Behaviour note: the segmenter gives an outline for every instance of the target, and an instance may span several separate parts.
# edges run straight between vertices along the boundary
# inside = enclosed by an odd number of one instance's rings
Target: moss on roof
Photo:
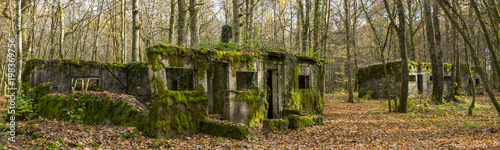
[[[191,57],[199,55],[204,55],[210,57],[212,61],[221,61],[244,62],[251,62],[257,59],[261,59],[265,57],[269,57],[282,58],[286,56],[293,56],[298,58],[298,60],[305,61],[314,62],[324,64],[325,60],[321,58],[316,58],[312,56],[299,55],[288,53],[281,51],[277,51],[258,49],[252,49],[230,50],[223,50],[203,48],[187,48],[170,45],[162,44],[160,43],[148,48],[147,53],[148,55],[155,54],[162,54],[168,56],[180,56],[187,57],[191,56]]]

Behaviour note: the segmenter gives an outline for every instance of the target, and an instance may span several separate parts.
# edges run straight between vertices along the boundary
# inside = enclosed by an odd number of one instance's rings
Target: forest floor
[[[104,126],[100,125],[82,125],[59,121],[52,121],[40,119],[30,121],[16,122],[16,128],[23,133],[17,133],[15,143],[7,142],[5,131],[1,132],[0,145],[6,146],[10,149],[44,148],[49,149],[59,146],[73,148],[77,147],[94,148],[145,149],[149,148],[198,149],[264,149],[268,148],[279,149],[425,149],[500,149],[500,120],[499,116],[486,95],[478,97],[477,105],[472,116],[468,116],[467,112],[470,101],[465,99],[465,103],[450,102],[442,105],[427,105],[428,99],[410,99],[408,114],[388,113],[387,108],[387,100],[380,99],[372,100],[359,99],[354,103],[346,103],[346,94],[325,95],[326,103],[324,109],[324,125],[304,128],[297,130],[290,130],[283,134],[265,134],[261,132],[261,124],[251,128],[252,132],[246,140],[236,140],[200,134],[176,139],[153,139],[145,136],[129,137],[136,129],[132,127]],[[500,93],[496,93],[500,98]]]

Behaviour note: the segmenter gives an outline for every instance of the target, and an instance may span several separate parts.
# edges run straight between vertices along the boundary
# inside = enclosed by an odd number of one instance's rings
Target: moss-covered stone
[[[201,132],[209,135],[221,137],[226,137],[241,140],[245,139],[248,135],[249,133],[248,126],[244,125],[232,124],[228,123],[216,122],[208,120],[203,120],[201,123]]]
[[[153,99],[153,102],[147,114],[147,120],[140,124],[134,125],[140,130],[149,136],[154,137],[174,138],[198,133],[199,124],[206,116],[208,102],[204,87],[202,85],[198,85],[195,91],[177,91],[163,90],[157,97]]]
[[[53,92],[52,87],[52,83],[48,82],[43,82],[45,83],[42,83],[36,86],[36,87],[30,92],[34,94],[34,97],[35,101],[39,100],[41,98],[45,95]]]
[[[262,132],[267,133],[280,133],[287,132],[289,123],[290,122],[286,119],[264,119],[263,122]]]
[[[232,100],[237,101],[238,101],[247,103],[250,108],[251,111],[248,125],[251,126],[255,125],[261,122],[266,117],[268,105],[269,105],[265,99],[262,99],[265,97],[265,93],[260,91],[259,89],[254,89],[256,90],[242,91],[238,91],[237,90],[235,99]]]
[[[38,112],[40,116],[45,118],[70,121],[78,123],[91,124],[115,125],[126,126],[131,126],[138,119],[141,114],[146,111],[144,106],[138,102],[132,104],[127,101],[108,96],[108,94],[101,92],[86,93],[80,92],[67,95],[58,94],[46,95],[39,99],[37,103],[38,105]]]
[[[289,124],[289,128],[294,130],[299,129],[305,127],[310,127],[314,125],[315,123],[314,117],[306,116],[290,115],[288,118]]]

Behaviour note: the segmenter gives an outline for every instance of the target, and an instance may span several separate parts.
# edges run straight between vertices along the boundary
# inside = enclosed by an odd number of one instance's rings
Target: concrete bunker
[[[82,90],[108,91],[114,93],[126,94],[134,96],[143,104],[149,107],[138,122],[133,125],[150,136],[173,138],[194,134],[200,132],[200,123],[210,114],[220,114],[223,120],[240,123],[251,126],[259,123],[266,119],[275,119],[287,117],[291,111],[298,112],[302,115],[321,115],[323,106],[323,61],[311,57],[301,56],[280,52],[272,52],[260,50],[220,51],[200,48],[194,49],[189,49],[162,44],[158,44],[146,50],[148,61],[128,64],[108,63],[89,61],[56,60],[52,61],[36,60],[27,61],[23,82],[30,82],[33,87],[44,82],[52,82],[52,90],[56,93],[71,93]]]
[[[400,68],[401,64],[400,60],[395,62],[389,62],[384,66],[382,64],[377,64],[365,67],[359,68],[356,74],[356,79],[358,86],[359,98],[369,96],[372,98],[396,98],[399,94],[401,86],[401,70]],[[425,97],[430,97],[432,93],[432,83],[433,79],[431,73],[431,63],[419,63],[409,62],[409,96],[412,97],[420,96]],[[452,65],[448,64],[443,64],[444,74],[443,72],[444,78],[444,95],[449,94],[449,90],[453,90],[454,83],[452,83],[453,75],[451,71]],[[460,87],[463,93],[471,93],[473,87],[468,83],[469,77],[468,72],[465,68],[466,66],[462,64],[460,72]],[[483,86],[479,81],[476,87],[476,93],[481,94],[484,90]],[[384,67],[387,69],[387,76],[384,75],[383,71]],[[480,77],[475,73],[474,75],[477,80]],[[386,85],[388,89],[384,91]]]

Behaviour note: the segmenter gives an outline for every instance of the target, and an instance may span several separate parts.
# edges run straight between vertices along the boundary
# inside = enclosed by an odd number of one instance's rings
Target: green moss
[[[113,100],[111,97],[85,94],[81,94],[75,93],[75,94],[56,96],[44,96],[37,102],[39,115],[44,118],[79,122],[86,124],[98,124],[127,126],[131,126],[135,120],[139,117],[140,113],[136,108],[126,101],[118,100]]]
[[[291,71],[288,72],[293,72],[293,75],[287,79],[289,79],[289,80],[292,84],[287,85],[287,90],[284,95],[285,97],[288,101],[286,108],[289,109],[301,110],[302,109],[301,107],[302,97],[299,91],[299,85],[298,80],[300,72],[300,66],[298,63],[294,65],[296,67],[291,67]]]
[[[31,92],[35,95],[34,99],[37,100],[41,98],[41,97],[45,95],[53,92],[51,88],[52,87],[52,83],[50,82],[45,82],[43,83],[42,83],[36,86],[36,88],[34,88]]]
[[[29,79],[30,75],[35,67],[36,66],[45,62],[39,59],[34,58],[29,60],[25,63],[24,70],[21,77],[22,77],[22,82],[29,82]]]
[[[158,96],[153,99],[153,103],[150,108],[147,116],[148,120],[143,123],[139,123],[135,126],[149,136],[154,137],[166,137],[168,138],[177,137],[181,135],[188,135],[196,133],[200,122],[206,117],[206,112],[208,104],[207,101],[208,99],[205,94],[203,85],[198,85],[194,91],[177,91],[163,90]],[[174,131],[170,132],[173,128]]]
[[[265,98],[265,93],[260,91],[259,89],[255,89],[257,90],[241,91],[237,91],[236,93],[236,97],[232,100],[237,101],[244,102],[248,104],[251,110],[251,114],[250,118],[249,125],[252,126],[261,122],[266,117],[268,105],[267,101],[263,100],[264,96]]]
[[[288,118],[289,124],[289,128],[294,130],[299,129],[305,127],[309,127],[314,125],[314,122],[313,117],[306,116],[290,115]]]
[[[241,140],[245,139],[248,135],[249,133],[248,126],[244,125],[229,124],[227,123],[215,122],[207,120],[203,120],[201,123],[201,132],[209,135],[221,137],[226,137]]]
[[[262,131],[265,133],[283,133],[287,131],[289,123],[287,119],[264,119],[263,122],[263,126]]]
[[[163,80],[159,77],[157,76],[153,76],[151,82],[151,87],[153,87],[153,94],[157,94],[162,92],[165,91],[165,84]]]
[[[184,67],[184,62],[183,57],[177,56],[169,56],[168,58],[168,62],[170,67],[178,67],[176,68]]]

